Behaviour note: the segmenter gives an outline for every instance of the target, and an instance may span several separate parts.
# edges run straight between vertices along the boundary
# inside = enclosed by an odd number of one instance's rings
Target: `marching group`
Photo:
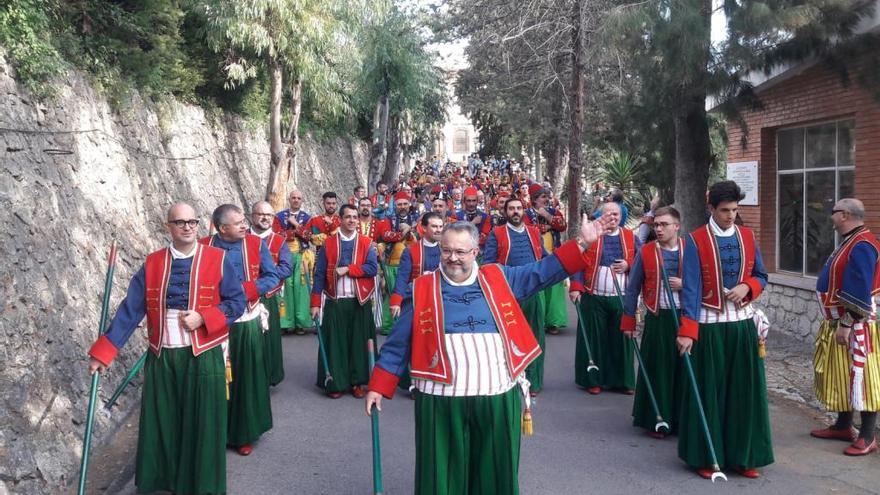
[[[199,216],[191,206],[180,202],[169,209],[165,223],[171,245],[150,254],[134,276],[108,330],[90,349],[90,372],[104,371],[145,317],[150,352],[145,366],[135,480],[139,492],[225,493],[227,447],[249,456],[261,435],[272,428],[270,388],[284,380],[282,334],[317,330],[320,342],[315,384],[331,399],[348,394],[364,399],[367,415],[398,391],[415,400],[415,492],[421,494],[518,493],[520,437],[531,421],[530,401],[542,391],[546,335],[567,326],[566,300],[577,308],[574,382],[591,395],[613,391],[634,396],[633,424],[657,439],[677,435],[679,457],[702,477],[710,478],[720,464],[748,478],[760,477],[758,469],[773,462],[763,351],[766,329],[752,303],[760,297],[768,278],[754,233],[736,220],[741,191],[733,181],[716,182],[707,193],[707,224],[680,236],[681,217],[673,206],[652,208],[636,232],[623,226],[623,206],[612,198],[581,219],[577,238],[563,241],[568,225],[549,184],[534,181],[519,167],[471,158],[465,167],[442,167],[426,161],[390,184],[380,182],[371,196],[360,186],[345,200],[332,191],[322,194],[323,213],[306,214],[301,190],[289,193],[289,208],[276,213],[268,202],[255,202],[248,213],[228,203],[214,209],[210,236],[199,238]],[[830,214],[841,241],[816,282],[819,305],[825,319],[818,333],[814,365],[817,398],[839,417],[835,425],[810,432],[814,437],[850,441],[846,455],[867,455],[878,448],[873,428],[880,405],[880,363],[873,351],[878,341],[872,297],[880,288],[880,244],[864,225],[864,208],[857,199],[840,199]],[[366,343],[379,333],[387,335],[371,374]],[[861,430],[854,429],[854,411],[860,411]]]

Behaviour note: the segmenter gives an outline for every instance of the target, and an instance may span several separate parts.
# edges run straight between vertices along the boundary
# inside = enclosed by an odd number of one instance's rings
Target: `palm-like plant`
[[[646,172],[644,166],[644,158],[622,151],[613,150],[604,154],[600,159],[600,165],[591,177],[592,181],[601,181],[610,186],[617,188],[623,193],[625,206],[631,210],[641,208],[646,199],[651,197],[650,187],[646,180]]]

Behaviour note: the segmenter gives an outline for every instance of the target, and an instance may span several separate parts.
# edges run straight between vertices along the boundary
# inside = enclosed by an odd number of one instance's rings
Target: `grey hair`
[[[619,204],[613,201],[611,201],[603,203],[601,209],[602,213],[605,213],[607,207],[612,206],[615,208],[622,214],[622,210]]]
[[[212,222],[215,228],[219,231],[221,225],[225,225],[228,219],[229,212],[235,212],[243,214],[242,208],[232,204],[222,204],[215,209],[212,214]]]
[[[254,203],[251,207],[251,212],[253,213],[260,206],[264,204],[269,206],[269,208],[274,210],[269,202],[264,200],[262,200]]]
[[[479,232],[475,225],[471,222],[462,220],[446,224],[442,231],[443,236],[448,232],[466,232],[470,235],[474,248],[479,248]]]
[[[851,216],[859,220],[863,220],[865,215],[864,205],[861,201],[855,198],[841,198],[838,203],[843,209],[850,213]]]

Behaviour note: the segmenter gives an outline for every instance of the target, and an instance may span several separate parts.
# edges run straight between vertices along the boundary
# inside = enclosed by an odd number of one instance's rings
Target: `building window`
[[[470,150],[469,145],[469,137],[467,129],[457,129],[454,131],[453,142],[453,154],[457,155],[460,154],[468,154]]]
[[[831,210],[838,199],[854,196],[854,123],[851,119],[806,127],[790,128],[777,131],[777,168],[778,172],[777,189],[777,270],[803,275],[816,276],[839,241],[830,218]]]

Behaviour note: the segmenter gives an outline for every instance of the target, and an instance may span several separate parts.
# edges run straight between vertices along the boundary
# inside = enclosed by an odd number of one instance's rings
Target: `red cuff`
[[[698,340],[699,332],[699,323],[696,321],[686,317],[682,317],[679,328],[678,332],[678,336],[684,337],[688,337],[694,340]]]
[[[389,302],[389,306],[401,306],[403,301],[403,296],[399,294],[395,293],[390,295]]]
[[[383,234],[382,237],[383,241],[388,242],[400,242],[403,238],[403,233],[395,231],[390,231]]]
[[[311,293],[310,298],[310,307],[316,308],[321,306],[321,294],[317,293]]]
[[[392,399],[396,388],[399,381],[399,377],[386,371],[377,365],[373,370],[368,386],[369,390],[377,392],[389,400]]]
[[[352,264],[348,266],[349,270],[348,275],[353,278],[360,278],[364,277],[363,269],[361,265],[354,265]]]
[[[118,349],[107,337],[102,335],[93,345],[89,351],[89,355],[100,362],[105,366],[109,366],[118,354]]]
[[[621,316],[620,327],[621,332],[631,332],[635,330],[636,325],[636,321],[635,317],[625,314]]]
[[[580,282],[570,279],[570,285],[569,292],[575,292],[573,291],[581,292],[581,293],[585,292],[585,288],[583,284]]]
[[[244,292],[246,296],[248,302],[252,302],[258,300],[260,296],[257,290],[255,282],[251,281],[246,281],[242,283]]]
[[[227,319],[225,313],[215,306],[212,307],[204,308],[197,312],[201,315],[204,320],[204,325],[208,334],[213,336],[227,331]]]
[[[749,287],[750,293],[746,295],[746,300],[749,302],[756,300],[759,297],[763,290],[762,286],[759,279],[755,277],[750,277],[743,282]]]
[[[557,257],[565,270],[570,275],[585,269],[586,265],[584,258],[578,245],[575,240],[569,240],[561,245],[559,248],[555,249],[553,254]]]

